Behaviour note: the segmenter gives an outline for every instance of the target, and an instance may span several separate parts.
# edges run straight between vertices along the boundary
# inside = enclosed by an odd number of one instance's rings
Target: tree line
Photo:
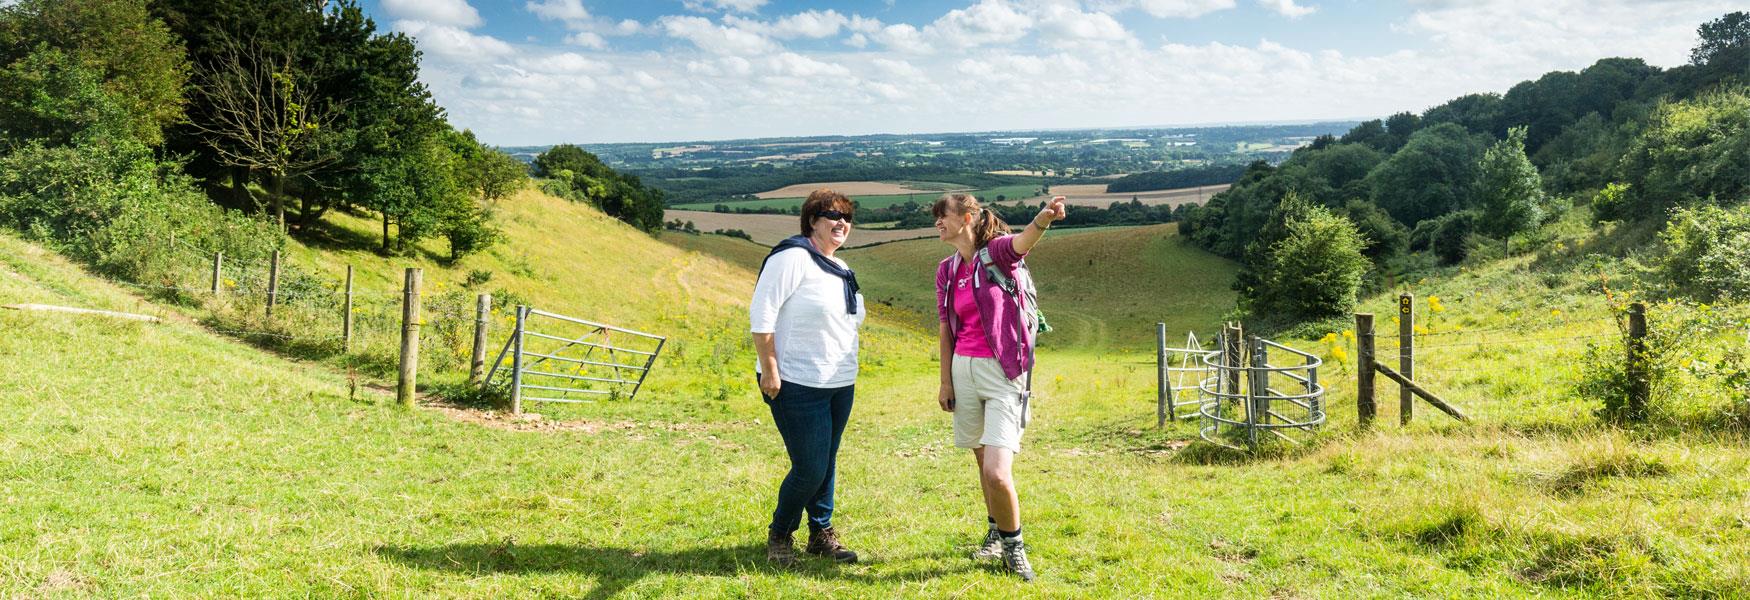
[[[1175,189],[1200,186],[1228,184],[1237,180],[1247,167],[1244,163],[1209,165],[1169,171],[1154,171],[1129,174],[1111,181],[1106,188],[1107,193],[1125,193]]]
[[[1689,64],[1664,70],[1633,58],[1606,58],[1578,72],[1556,71],[1511,87],[1505,94],[1470,94],[1418,113],[1405,112],[1359,124],[1340,137],[1323,135],[1276,167],[1262,161],[1247,165],[1233,186],[1185,216],[1181,231],[1202,247],[1241,262],[1237,286],[1244,311],[1295,322],[1349,313],[1365,273],[1380,273],[1416,254],[1431,254],[1440,264],[1456,264],[1480,248],[1498,247],[1524,237],[1578,205],[1600,220],[1659,220],[1684,207],[1741,203],[1750,191],[1750,17],[1738,11],[1702,25]],[[1322,282],[1341,282],[1335,302],[1308,291]]]

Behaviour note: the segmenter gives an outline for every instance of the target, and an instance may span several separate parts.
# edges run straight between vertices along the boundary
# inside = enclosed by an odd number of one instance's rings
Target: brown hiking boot
[[[855,563],[858,559],[858,555],[844,546],[839,540],[835,530],[831,527],[823,529],[811,529],[811,534],[805,551],[811,554],[830,558],[839,563]]]
[[[781,566],[793,566],[799,561],[794,548],[793,536],[792,532],[782,532],[775,530],[769,530],[766,549],[768,561]]]

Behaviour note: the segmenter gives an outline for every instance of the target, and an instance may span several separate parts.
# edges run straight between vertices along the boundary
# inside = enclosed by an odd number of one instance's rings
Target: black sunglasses
[[[852,214],[835,210],[824,210],[817,213],[817,217],[832,220],[841,220],[850,224],[853,220]]]

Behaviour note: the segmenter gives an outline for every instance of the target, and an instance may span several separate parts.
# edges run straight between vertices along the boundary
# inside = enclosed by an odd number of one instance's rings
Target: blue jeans
[[[831,527],[837,452],[853,403],[854,385],[835,388],[816,388],[784,381],[776,398],[762,396],[771,410],[774,423],[782,437],[792,466],[781,484],[770,528],[778,532],[795,532],[799,527],[802,514],[806,510],[812,529]]]

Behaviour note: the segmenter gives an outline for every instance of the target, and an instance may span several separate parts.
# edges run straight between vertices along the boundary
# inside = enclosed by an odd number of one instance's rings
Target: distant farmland
[[[1115,202],[1128,202],[1134,198],[1146,205],[1178,205],[1188,203],[1206,204],[1213,195],[1229,188],[1230,184],[1124,193],[1105,193],[1106,184],[1052,185],[1050,194],[1025,198],[1022,202],[1037,204],[1057,195],[1066,195],[1068,204],[1104,208]]]
[[[799,233],[799,217],[792,215],[773,215],[718,213],[703,211],[671,210],[665,212],[665,221],[692,221],[700,231],[707,232],[719,229],[739,229],[748,233],[754,241],[766,246],[770,246],[785,238]],[[898,240],[936,237],[934,228],[892,230],[862,229],[853,228],[847,247],[855,247]]]
[[[878,195],[863,195],[840,188],[832,188],[851,197],[861,208],[880,208],[914,202],[920,205],[927,205],[935,201],[944,191],[940,190]],[[735,208],[757,209],[764,208],[786,208],[800,206],[804,197],[792,197],[755,200],[698,202],[672,205],[670,209],[692,211],[709,211],[720,205]],[[1010,199],[1037,195],[1038,186],[1033,184],[1012,184],[976,190],[972,192],[982,199],[994,199],[998,194]],[[876,182],[853,182],[862,184],[893,185]],[[908,183],[912,186],[932,185],[927,183]],[[933,185],[947,186],[952,184],[937,183]],[[828,185],[824,184],[805,184],[810,185]],[[810,187],[809,191],[819,188]]]
[[[964,186],[935,182],[886,182],[864,181],[843,181],[839,182],[806,183],[790,185],[785,187],[755,194],[757,198],[766,199],[791,198],[804,198],[814,191],[823,188],[828,188],[850,196],[869,196],[923,194],[934,194],[949,190],[965,189]]]

